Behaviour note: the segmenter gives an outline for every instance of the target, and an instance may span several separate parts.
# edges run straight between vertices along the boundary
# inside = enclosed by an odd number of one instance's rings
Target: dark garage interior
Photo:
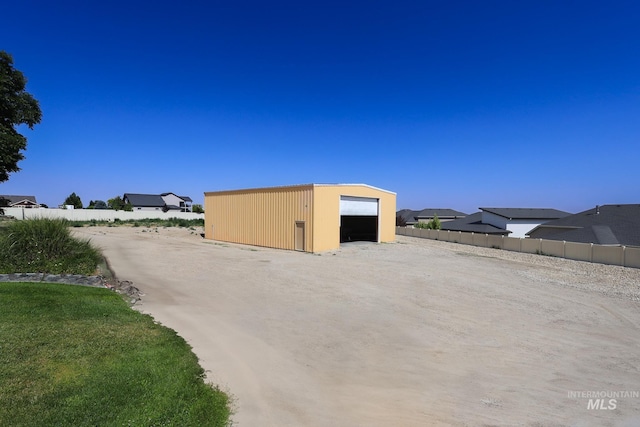
[[[364,241],[377,242],[378,240],[378,216],[349,216],[343,215],[341,217],[340,238],[340,242]]]

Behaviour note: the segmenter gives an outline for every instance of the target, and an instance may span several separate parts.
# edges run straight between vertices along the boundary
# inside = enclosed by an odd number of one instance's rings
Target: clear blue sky
[[[85,204],[123,194],[173,192],[202,203],[205,191],[312,183],[363,183],[397,192],[397,209],[451,208],[471,213],[482,207],[546,207],[578,212],[599,204],[640,203],[640,3],[636,1],[276,1],[24,1],[3,2],[0,30],[0,47],[13,55],[15,66],[29,78],[27,89],[40,101],[44,120],[31,131],[24,129],[29,142],[20,171],[0,186],[0,194],[36,195],[38,201],[55,207],[75,191]]]

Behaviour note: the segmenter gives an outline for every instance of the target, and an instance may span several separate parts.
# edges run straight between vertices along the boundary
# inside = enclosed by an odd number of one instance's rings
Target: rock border
[[[141,298],[144,294],[130,281],[125,280],[121,281],[116,278],[108,264],[105,258],[103,263],[97,269],[104,275],[95,275],[91,276],[74,274],[23,273],[16,273],[0,274],[0,282],[34,282],[75,285],[81,286],[105,288],[109,289],[129,298],[129,302],[132,306],[141,301]]]

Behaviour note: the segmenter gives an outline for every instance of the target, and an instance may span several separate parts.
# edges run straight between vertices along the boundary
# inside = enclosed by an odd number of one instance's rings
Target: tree
[[[119,196],[110,199],[108,199],[107,204],[108,208],[110,208],[114,210],[118,210],[131,211],[134,209],[130,203],[124,203],[123,199]]]
[[[427,223],[429,229],[438,230],[442,229],[441,228],[441,223],[437,215],[434,215],[434,218]]]
[[[122,199],[119,195],[115,197],[110,199],[108,199],[107,203],[108,207],[114,210],[122,210],[123,208],[123,204],[124,204]]]
[[[10,201],[2,196],[0,196],[0,215],[4,215],[5,214],[4,207],[9,207],[10,205]]]
[[[195,213],[204,213],[204,209],[203,209],[202,205],[198,204],[193,204],[192,207],[192,212]]]
[[[75,209],[82,209],[83,205],[81,200],[79,196],[77,196],[75,192],[73,192],[65,199],[64,204],[65,205],[73,205]]]
[[[108,209],[108,207],[106,203],[104,201],[100,200],[96,200],[94,203],[94,209]]]
[[[22,151],[26,149],[27,140],[24,136],[17,132],[16,127],[20,125],[26,125],[31,129],[41,121],[42,114],[37,100],[25,90],[27,80],[23,73],[13,67],[13,57],[5,51],[0,51],[0,183],[8,180],[10,173],[19,171],[18,162],[24,159]]]
[[[109,208],[105,202],[101,200],[91,200],[88,206],[87,205],[87,209],[94,209],[98,210],[105,209],[109,209]]]
[[[441,222],[438,217],[439,216],[435,215],[434,218],[427,222],[420,222],[414,225],[414,228],[426,229],[439,230],[441,229]]]

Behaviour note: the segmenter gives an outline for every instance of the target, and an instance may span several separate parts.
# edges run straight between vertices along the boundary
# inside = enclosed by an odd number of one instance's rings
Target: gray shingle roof
[[[129,193],[125,193],[123,198],[129,201],[133,206],[138,207],[164,207],[165,203],[160,195],[144,194]]]
[[[465,217],[468,214],[451,209],[433,208],[425,208],[418,213],[417,218],[432,218],[437,215],[440,219],[455,218]]]
[[[26,200],[27,201],[37,204],[35,196],[12,195],[11,195],[0,195],[0,198],[3,198],[9,201],[9,204],[12,205]]]
[[[640,204],[627,204],[623,205],[604,205],[562,218],[544,223],[530,231],[529,236],[533,238],[540,238],[552,240],[562,240],[574,242],[614,245],[640,246]]]
[[[510,219],[539,219],[552,220],[565,217],[572,214],[570,213],[554,209],[542,208],[482,208],[481,206],[480,210]]]
[[[444,222],[441,223],[441,230],[469,232],[499,235],[508,235],[511,231],[488,224],[482,223],[482,212],[477,212],[468,216],[450,221]]]
[[[407,224],[413,224],[417,222],[417,221],[416,217],[419,212],[414,210],[408,209],[403,209],[399,211],[397,211],[396,216],[400,216]]]

